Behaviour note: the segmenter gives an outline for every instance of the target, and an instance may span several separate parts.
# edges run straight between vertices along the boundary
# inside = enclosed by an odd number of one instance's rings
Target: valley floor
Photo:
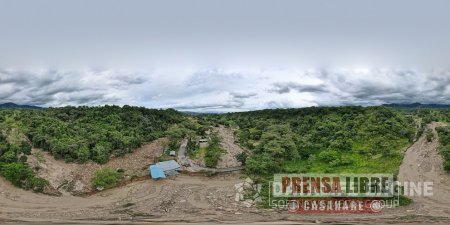
[[[250,207],[243,202],[235,202],[235,185],[243,181],[238,173],[233,175],[225,175],[212,178],[183,175],[170,179],[157,181],[147,180],[132,183],[123,187],[104,191],[88,197],[80,197],[70,196],[54,197],[33,193],[15,188],[3,180],[0,181],[0,222],[4,223],[17,221],[26,222],[59,223],[63,224],[68,223],[108,223],[121,224],[141,222],[160,224],[193,223],[229,223],[233,224],[263,222],[290,224],[308,224],[321,222],[328,223],[363,224],[370,224],[374,222],[394,224],[444,223],[450,221],[449,214],[434,215],[432,211],[423,209],[415,204],[409,206],[386,211],[379,214],[334,214],[315,214],[301,215],[289,214],[284,210],[258,209],[252,206]]]

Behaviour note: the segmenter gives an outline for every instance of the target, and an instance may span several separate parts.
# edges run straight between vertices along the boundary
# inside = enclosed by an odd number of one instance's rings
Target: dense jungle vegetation
[[[417,119],[417,115],[410,115],[404,112],[384,107],[317,107],[297,109],[285,109],[265,110],[241,113],[233,113],[215,116],[216,121],[232,127],[239,127],[236,132],[241,145],[249,149],[245,161],[247,173],[255,174],[271,174],[279,172],[362,172],[395,173],[402,160],[402,152],[415,138]]]
[[[25,140],[20,137],[20,133],[13,127],[8,128],[1,124],[0,128],[0,175],[9,181],[14,185],[26,189],[30,189],[36,192],[42,192],[48,183],[45,179],[38,177],[32,169],[27,164],[27,158],[31,153],[31,145]]]
[[[76,162],[81,163],[92,160],[98,163],[105,163],[113,156],[122,156],[141,146],[142,144],[164,136],[170,137],[172,145],[177,145],[180,140],[192,129],[192,125],[185,115],[172,109],[162,110],[126,106],[122,107],[114,106],[105,106],[101,107],[70,107],[39,109],[0,109],[0,174],[16,186],[34,190],[40,192],[48,182],[36,176],[33,170],[27,163],[27,155],[31,155],[31,147],[41,148],[50,153],[57,159],[62,159],[68,162]]]
[[[449,172],[450,172],[450,126],[445,126],[443,127],[437,127],[436,130],[437,131],[439,136],[439,140],[441,145],[439,149],[444,159],[444,169]]]
[[[269,202],[266,196],[270,195],[269,183],[273,178],[273,173],[390,173],[397,174],[403,157],[403,151],[419,137],[424,133],[428,139],[434,138],[427,134],[432,132],[425,128],[427,124],[434,121],[448,122],[450,118],[450,109],[422,109],[379,107],[350,107],[317,107],[298,109],[277,109],[209,116],[211,120],[218,124],[224,124],[234,129],[241,145],[246,147],[248,151],[237,156],[238,160],[244,163],[247,173],[255,178],[262,188],[258,194],[262,199],[261,205],[267,208]],[[442,145],[450,146],[450,131],[448,127],[439,132]],[[400,205],[407,205],[412,201],[401,195],[400,200]],[[442,152],[446,160],[450,159],[448,147],[443,147]],[[448,160],[444,166],[448,171],[449,165]]]
[[[11,182],[15,186],[24,188],[25,189],[31,189],[36,192],[42,192],[44,188],[48,183],[46,180],[35,175],[34,171],[30,168],[26,162],[27,158],[26,154],[29,154],[30,147],[28,145],[24,145],[8,144],[4,136],[0,136],[0,175]]]
[[[33,146],[49,152],[57,159],[63,159],[68,162],[76,161],[79,162],[84,162],[88,160],[93,160],[99,163],[104,163],[108,161],[111,155],[121,156],[132,151],[140,146],[145,142],[154,140],[165,135],[165,132],[173,125],[181,122],[185,119],[184,115],[174,110],[160,110],[126,106],[122,107],[114,106],[106,106],[102,107],[73,107],[53,108],[37,110],[4,110],[0,111],[0,122],[5,126],[13,126],[26,136]]]

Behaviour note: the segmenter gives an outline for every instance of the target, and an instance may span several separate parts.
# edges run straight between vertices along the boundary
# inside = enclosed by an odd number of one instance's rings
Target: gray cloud
[[[181,104],[175,107],[174,108],[178,110],[192,110],[196,111],[207,110],[221,110],[226,111],[231,108],[238,108],[242,106],[242,103],[230,102],[226,103],[222,103],[216,104],[212,103],[208,104],[193,104],[185,105]]]
[[[296,90],[298,92],[312,92],[314,93],[327,92],[326,87],[325,85],[321,84],[317,85],[313,85],[303,84],[292,82],[285,82],[281,83],[277,83],[273,84],[274,88],[269,91],[274,92],[281,94],[288,93],[292,90]]]
[[[399,70],[393,71],[386,71],[372,70],[363,76],[356,74],[350,74],[351,79],[347,78],[346,82],[337,82],[334,80],[330,80],[330,85],[332,85],[349,99],[353,99],[359,101],[375,101],[387,103],[394,102],[420,102],[435,103],[442,102],[446,103],[450,99],[447,95],[446,89],[449,87],[450,79],[446,78],[446,71],[443,71],[438,75],[431,72],[417,72],[408,70],[404,71]]]
[[[117,104],[123,104],[123,100],[127,100],[127,90],[135,86],[146,82],[145,78],[138,74],[129,73],[126,77],[121,72],[107,70],[103,71],[85,70],[38,70],[34,71],[30,70],[2,70],[0,73],[0,102],[14,102],[24,104],[30,104],[42,106],[84,105]]]
[[[238,92],[231,92],[230,94],[233,98],[240,99],[244,99],[253,97],[257,95],[257,93],[251,93],[253,92],[248,93]]]
[[[28,81],[26,78],[26,74],[20,74],[12,73],[8,71],[2,70],[0,70],[0,84],[6,84],[10,83],[19,85],[28,83]]]

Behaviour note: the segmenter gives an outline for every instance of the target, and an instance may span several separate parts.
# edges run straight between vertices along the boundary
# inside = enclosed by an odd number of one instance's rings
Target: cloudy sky
[[[44,106],[123,104],[160,108],[173,108],[192,111],[238,111],[268,108],[302,107],[328,105],[376,105],[386,103],[417,102],[450,104],[450,1],[442,0],[419,1],[411,0],[297,0],[293,1],[241,0],[120,1],[110,0],[32,0],[0,0],[0,102],[11,102]]]

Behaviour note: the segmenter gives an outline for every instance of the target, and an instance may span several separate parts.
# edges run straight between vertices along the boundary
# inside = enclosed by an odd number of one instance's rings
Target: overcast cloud
[[[184,74],[179,71],[172,73],[157,71],[137,72],[102,70],[82,70],[78,71],[44,70],[38,72],[5,70],[1,71],[0,96],[4,102],[10,101],[19,103],[46,106],[123,104],[160,108],[175,108],[181,110],[204,111],[236,111],[272,108],[301,107],[331,105],[376,105],[386,103],[408,103],[413,102],[450,104],[450,72],[443,70],[426,71],[363,69],[350,70],[306,71],[282,70],[236,71],[213,69]]]
[[[449,1],[442,0],[426,1],[404,0],[390,1],[332,0],[276,1],[262,0],[234,1],[201,0],[181,1],[140,1],[96,0],[82,1],[33,0],[0,0],[0,101],[43,106],[123,104],[197,111],[237,111],[267,108],[331,105],[374,105],[399,102],[450,103],[450,26]]]

